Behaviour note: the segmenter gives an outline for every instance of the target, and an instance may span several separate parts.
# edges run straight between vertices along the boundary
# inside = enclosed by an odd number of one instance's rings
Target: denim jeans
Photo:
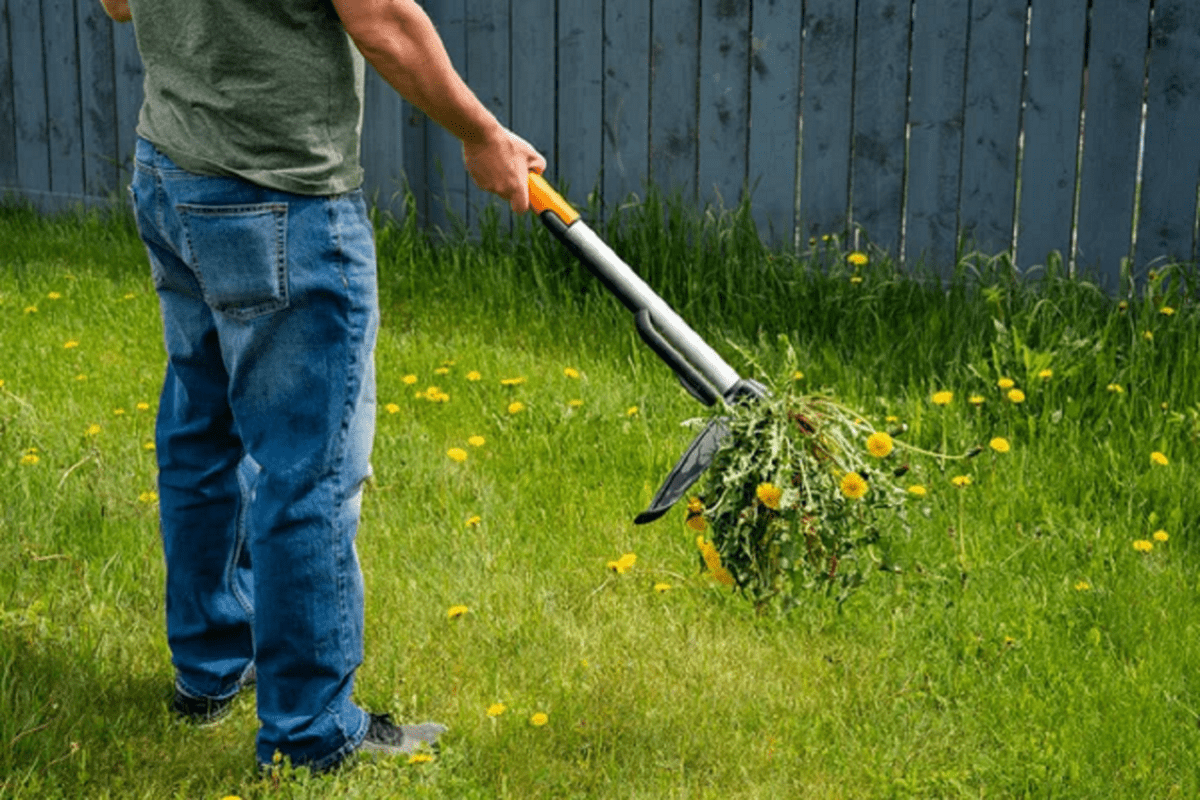
[[[363,583],[355,543],[364,480],[369,476],[375,414],[373,353],[379,317],[373,232],[360,191],[333,197],[298,196],[265,189],[234,178],[202,176],[184,171],[145,140],[138,141],[131,191],[140,234],[146,245],[162,314],[167,363],[156,428],[161,527],[166,565],[166,626],[178,690],[189,696],[219,700],[233,696],[251,665],[257,670],[258,762],[268,764],[276,751],[318,769],[340,761],[362,741],[370,718],[352,700],[354,676],[363,656]]]

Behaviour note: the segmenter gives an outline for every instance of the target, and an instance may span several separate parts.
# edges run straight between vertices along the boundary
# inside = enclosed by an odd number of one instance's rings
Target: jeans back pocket
[[[194,272],[202,290],[205,302],[214,310],[235,319],[246,320],[288,307],[287,246],[287,205],[282,202],[250,205],[202,205],[180,204],[177,209],[183,230],[185,259]]]

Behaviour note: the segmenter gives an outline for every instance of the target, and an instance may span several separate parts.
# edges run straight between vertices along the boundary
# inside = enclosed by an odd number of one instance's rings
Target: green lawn
[[[1197,465],[1200,455],[1200,331],[1195,268],[1166,267],[1120,302],[1051,269],[1015,280],[1002,262],[968,255],[944,286],[899,270],[878,252],[856,268],[836,240],[815,244],[802,260],[758,247],[745,210],[701,217],[650,200],[603,227],[604,237],[745,375],[836,398],[913,448],[980,455],[952,462],[915,454],[901,485],[921,484],[872,552],[882,566],[842,604],[820,593],[803,594],[788,613],[756,605],[718,583],[704,567],[682,505],[649,527],[631,524],[694,433],[680,423],[707,414],[638,340],[629,315],[538,226],[431,244],[408,225],[378,224],[383,321],[378,351],[380,420],[359,542],[367,586],[367,655],[357,690],[362,705],[452,727],[440,756],[432,763],[368,762],[330,776],[256,774],[252,692],[223,725],[202,731],[175,723],[165,709],[173,679],[164,637],[152,435],[163,358],[156,301],[132,223],[122,215],[43,221],[22,210],[0,210],[0,743],[0,798],[261,798],[288,797],[576,798],[1200,797],[1200,629]],[[608,564],[631,552],[637,563],[619,575]],[[1012,445],[1005,454],[986,446],[998,436]],[[1024,394],[1014,403],[1002,378]]]

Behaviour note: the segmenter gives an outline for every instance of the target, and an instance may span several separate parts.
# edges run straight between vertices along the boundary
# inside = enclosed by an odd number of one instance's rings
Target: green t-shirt
[[[332,195],[355,189],[363,182],[360,161],[364,68],[363,58],[346,33],[329,0],[129,0],[138,44],[145,68],[145,96],[136,130],[184,169],[204,175],[235,176],[265,187],[306,195]]]

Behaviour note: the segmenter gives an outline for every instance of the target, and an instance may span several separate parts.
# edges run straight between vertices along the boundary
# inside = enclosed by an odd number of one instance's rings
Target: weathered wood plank
[[[1136,250],[1137,263],[1142,269],[1161,258],[1191,260],[1196,259],[1195,233],[1197,184],[1200,179],[1200,79],[1200,7],[1192,0],[1158,0],[1155,6],[1148,78],[1149,82],[1144,169]]]
[[[115,80],[115,93],[117,140],[117,158],[125,183],[131,177],[138,118],[144,95],[144,69],[136,43],[135,32],[132,24],[114,24],[113,29]]]
[[[73,0],[43,0],[43,45],[46,70],[49,147],[52,191],[75,196],[84,195],[81,92],[79,69],[78,34]]]
[[[113,24],[97,1],[76,5],[82,112],[81,124],[84,190],[88,195],[103,196],[117,192],[119,182],[116,121],[115,70],[113,40]]]
[[[18,188],[16,125],[17,109],[14,102],[12,53],[9,43],[10,36],[13,32],[9,23],[9,0],[0,0],[0,52],[0,200],[3,200],[3,189]]]
[[[648,176],[649,152],[650,17],[648,3],[610,0],[605,3],[604,78],[603,196],[609,208],[622,202],[631,194],[641,194]]]
[[[904,187],[906,115],[911,4],[907,0],[860,0],[858,9],[854,98],[853,170],[852,177],[852,223],[864,230],[868,240],[894,254],[901,242]]]
[[[802,135],[800,181],[800,209],[801,239],[808,239],[834,233],[845,233],[849,207],[849,192],[855,15],[854,5],[843,0],[809,0],[806,5],[806,34],[803,49],[803,94],[801,108]]]
[[[558,179],[560,186],[577,205],[582,205],[589,193],[600,188],[603,146],[603,49],[602,36],[604,4],[589,0],[559,0],[557,41],[559,78],[557,95],[558,159]]]
[[[1034,4],[1030,29],[1024,125],[1024,146],[1017,251],[1018,264],[1023,267],[1044,264],[1050,251],[1058,251],[1067,262],[1072,259],[1071,245],[1076,182],[1084,45],[1087,17],[1087,0],[1062,0],[1053,8]]]
[[[752,192],[752,212],[760,235],[771,245],[794,246],[799,146],[800,80],[800,60],[802,21],[801,4],[792,0],[755,0],[752,9],[752,41],[750,59],[750,121],[748,156],[748,182]]]
[[[963,138],[966,43],[969,18],[967,0],[946,0],[935,8],[919,2],[913,23],[908,194],[905,247],[905,261],[910,264],[921,262],[941,275],[947,275],[954,266],[957,254],[957,219]]]
[[[392,87],[368,64],[366,70],[364,92],[363,127],[361,141],[361,161],[365,172],[363,189],[368,200],[377,204],[380,209],[398,215],[402,212],[404,173],[404,149],[403,137],[406,130],[401,99]]]
[[[555,114],[555,0],[521,0],[519,17],[511,26],[512,51],[511,124],[513,131],[528,141],[548,160],[548,170],[552,170],[556,157]]]
[[[964,141],[959,226],[966,245],[989,255],[1012,251],[1016,208],[1016,185],[1027,11],[1027,0],[975,0],[972,9],[964,124]]]
[[[450,231],[455,225],[467,223],[467,186],[469,179],[463,166],[461,144],[457,138],[438,125],[430,122],[426,132],[427,159],[425,184],[429,193],[427,217],[429,224],[444,231]],[[438,31],[453,65],[467,80],[467,38],[466,34],[467,0],[443,0],[427,5],[426,10]]]
[[[675,2],[655,2],[652,8],[650,174],[657,186],[667,193],[679,192],[687,201],[696,201],[698,144],[700,0],[679,0]]]
[[[1133,218],[1147,37],[1138,33],[1149,30],[1149,0],[1093,0],[1085,106],[1086,115],[1076,253],[1077,272],[1082,276],[1094,277],[1110,292],[1118,288],[1121,264],[1132,252]]]
[[[729,208],[738,203],[746,186],[749,118],[750,21],[751,3],[747,0],[702,0],[701,10],[700,74],[699,93],[698,191],[701,202],[717,202]]]
[[[51,192],[51,178],[49,144],[49,121],[47,115],[47,92],[46,73],[43,62],[41,7],[40,2],[12,2],[8,9],[12,33],[10,40],[12,59],[13,104],[17,111],[15,128],[17,185],[23,189],[35,192]]]
[[[470,0],[467,5],[466,42],[466,66],[465,75],[470,86],[482,103],[506,126],[511,125],[510,77],[511,71],[510,64],[511,44],[509,37],[511,15],[508,0]],[[467,204],[469,224],[474,229],[486,207],[495,203],[507,223],[507,206],[501,206],[493,196],[480,189],[469,178],[467,182]]]

